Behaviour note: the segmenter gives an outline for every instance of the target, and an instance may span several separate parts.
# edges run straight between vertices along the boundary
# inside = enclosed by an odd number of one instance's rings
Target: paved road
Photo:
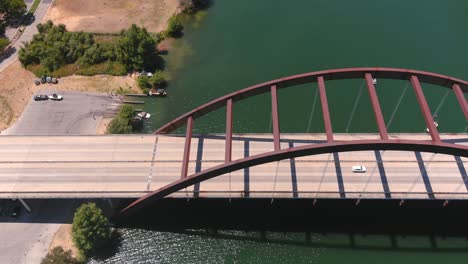
[[[105,95],[88,93],[63,92],[64,100],[59,102],[49,101],[37,102],[32,100],[19,120],[10,129],[3,131],[1,135],[12,134],[22,135],[35,134],[76,134],[80,133],[89,134],[95,134],[97,124],[102,116],[107,116],[117,109],[116,102]],[[31,200],[26,200],[34,212],[28,215],[23,208],[20,219],[14,220],[0,217],[0,237],[9,239],[0,239],[0,263],[39,263],[46,253],[53,236],[58,229],[60,225],[73,210],[75,206],[68,201]],[[18,146],[13,145],[5,146],[5,151],[14,156]],[[0,186],[6,183],[0,181]],[[2,138],[9,136],[0,136]]]
[[[82,197],[137,197],[177,180],[180,176],[184,141],[183,137],[144,135],[126,135],[122,136],[86,136],[48,137],[34,136],[30,137],[10,136],[0,137],[0,197],[59,197],[63,198]],[[387,190],[391,198],[428,198],[430,189],[438,199],[468,199],[467,187],[465,182],[468,159],[439,154],[392,151],[361,151],[335,154],[327,154],[304,157],[256,166],[245,170],[241,170],[209,180],[200,184],[201,197],[241,197],[245,195],[244,190],[249,189],[251,197],[282,197],[317,198],[340,197],[340,191],[347,197],[385,198]],[[223,163],[224,155],[224,139],[212,138],[192,139],[189,174]],[[261,135],[238,135],[233,144],[233,159],[243,158],[246,153],[252,155],[273,150],[272,139]],[[282,135],[283,139],[290,139],[292,143],[282,142],[282,148],[310,143],[317,139],[324,140],[324,135]],[[364,139],[376,137],[372,135],[337,135],[337,139]],[[350,172],[353,165],[363,165],[367,167],[367,173],[358,174]],[[464,135],[442,135],[442,138],[462,139],[460,144],[468,144],[468,137]],[[193,186],[172,196],[177,197],[193,197]],[[396,135],[401,138],[413,138],[418,136]]]
[[[64,96],[63,101],[54,101],[50,100],[44,101],[37,101],[31,100],[26,109],[18,121],[10,128],[2,132],[3,135],[52,135],[75,134],[84,134],[91,135],[96,133],[96,129],[102,117],[109,117],[114,115],[119,108],[120,102],[104,94],[73,92],[64,92],[49,90],[51,91],[41,91],[41,93],[50,94],[55,92]]]
[[[23,33],[13,46],[14,50],[13,54],[10,55],[6,58],[0,61],[0,72],[2,71],[15,60],[18,58],[17,54],[23,42],[27,42],[32,39],[33,35],[37,33],[37,27],[36,29],[37,24],[41,23],[53,1],[54,0],[42,0],[34,14],[35,18],[34,22],[30,25],[26,27],[25,31]]]
[[[19,218],[15,220],[10,219],[7,217],[0,217],[0,235],[2,238],[0,241],[0,263],[4,264],[11,263],[25,264],[40,263],[40,261],[45,255],[52,239],[55,233],[62,223],[66,223],[70,221],[70,216],[78,202],[70,200],[35,200],[33,201],[28,201],[29,205],[34,209],[32,213],[28,214],[23,210]]]

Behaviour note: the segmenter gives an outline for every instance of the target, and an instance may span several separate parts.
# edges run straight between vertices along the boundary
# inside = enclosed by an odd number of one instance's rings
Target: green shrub
[[[139,76],[137,79],[137,83],[140,89],[142,89],[146,94],[149,89],[154,88],[161,87],[166,85],[166,81],[164,73],[161,71],[156,71],[151,77],[143,76]]]
[[[169,18],[168,23],[168,25],[166,31],[166,35],[174,37],[181,33],[184,27],[178,15],[173,15]]]
[[[8,39],[6,38],[0,38],[0,53],[1,55],[4,50],[9,44],[10,43]]]
[[[27,7],[24,1],[22,0],[3,0],[1,1],[0,2],[0,13],[4,13],[8,16],[6,17],[7,21],[15,20],[19,20],[21,17],[26,11],[26,7]]]
[[[150,79],[146,76],[139,76],[137,79],[137,84],[139,88],[143,90],[146,89],[150,89],[151,87]]]
[[[165,86],[166,82],[165,74],[161,71],[156,71],[149,79],[149,83],[155,88],[163,86]]]
[[[132,127],[129,123],[128,120],[122,118],[118,116],[113,119],[112,120],[108,125],[106,133],[109,134],[129,134],[133,132]]]
[[[125,75],[127,71],[126,70],[124,66],[120,63],[116,62],[108,61],[106,62],[94,65],[81,65],[80,68],[75,73],[79,75],[90,76],[101,74],[106,74],[116,76],[120,76]]]
[[[116,48],[117,59],[126,67],[127,71],[150,69],[154,68],[154,64],[157,59],[156,46],[156,40],[149,34],[145,28],[141,28],[133,24],[128,30],[122,30]]]
[[[38,34],[34,35],[33,40],[20,48],[19,54],[19,58],[23,65],[25,66],[33,64],[41,64],[50,71],[54,71],[64,65],[75,63],[78,59],[84,55],[85,51],[93,45],[93,37],[90,33],[76,32],[68,32],[63,24],[56,26],[50,21],[46,22],[45,24],[37,24]]]
[[[41,264],[80,264],[81,262],[74,258],[72,255],[70,250],[64,251],[62,247],[56,247],[50,252],[41,260]]]
[[[109,226],[108,219],[103,214],[100,208],[97,207],[95,203],[88,203],[80,206],[77,210],[74,215],[72,229],[72,235],[73,241],[83,257],[87,257],[97,249],[102,246],[110,239],[111,233]]]
[[[132,106],[128,105],[122,105],[119,111],[119,112],[118,116],[113,119],[112,120],[107,128],[107,134],[129,134],[133,132],[133,128],[131,124],[130,124],[134,114],[134,109]]]
[[[134,108],[132,106],[128,105],[122,105],[119,112],[119,117],[120,117],[124,119],[130,120],[133,116],[134,112]]]

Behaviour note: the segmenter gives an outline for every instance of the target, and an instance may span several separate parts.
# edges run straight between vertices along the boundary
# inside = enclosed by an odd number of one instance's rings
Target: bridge
[[[468,82],[451,77],[433,73],[403,69],[383,68],[349,68],[308,73],[278,79],[246,88],[211,101],[183,115],[157,130],[153,135],[95,136],[0,136],[0,198],[65,198],[88,197],[117,198],[139,198],[122,211],[128,213],[166,197],[194,198],[199,197],[247,198],[374,199],[437,199],[444,200],[468,199],[468,182],[466,168],[468,157],[468,135],[464,133],[442,134],[438,132],[433,116],[425,97],[421,82],[445,87],[454,93],[464,117],[468,121],[468,105],[465,95],[468,91]],[[378,130],[378,134],[334,133],[331,120],[326,90],[326,80],[361,79],[365,81]],[[387,130],[373,78],[405,80],[411,85],[429,133],[390,134]],[[281,134],[277,90],[309,83],[317,83],[325,131],[321,134]],[[233,105],[238,101],[264,93],[271,93],[272,134],[233,134]],[[196,119],[222,107],[226,107],[226,129],[225,134],[193,135],[193,125]],[[353,165],[365,165],[368,172],[359,174],[350,172]],[[169,134],[182,126],[186,126],[185,136]]]

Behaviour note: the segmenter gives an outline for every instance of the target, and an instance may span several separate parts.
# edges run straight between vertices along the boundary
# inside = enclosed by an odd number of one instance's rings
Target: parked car
[[[41,82],[42,84],[46,83],[46,77],[44,76],[41,77]]]
[[[56,78],[52,78],[51,82],[54,84],[57,84],[58,83],[58,79]]]
[[[367,171],[367,168],[364,166],[352,166],[352,172],[357,173],[363,173]]]
[[[37,86],[41,84],[41,81],[36,79],[37,80],[34,80],[35,85]]]
[[[48,98],[52,100],[59,101],[63,99],[63,96],[61,95],[55,94],[55,93],[53,94],[48,96]]]
[[[34,100],[37,101],[47,100],[50,98],[46,95],[41,94],[39,95],[34,96]]]

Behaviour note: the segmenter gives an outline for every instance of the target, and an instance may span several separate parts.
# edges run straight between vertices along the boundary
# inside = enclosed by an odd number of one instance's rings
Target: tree
[[[8,46],[10,42],[9,41],[7,38],[0,38],[0,54],[2,53],[4,49]]]
[[[135,111],[133,107],[129,105],[123,105],[120,110],[119,113],[119,117],[120,117],[124,119],[130,120],[133,116],[134,112]]]
[[[70,250],[64,251],[62,247],[55,247],[52,251],[47,254],[41,261],[41,264],[80,264],[80,261],[79,261],[73,257]]]
[[[157,71],[148,79],[150,79],[149,81],[152,86],[153,87],[155,88],[164,86],[166,85],[166,81],[164,73],[161,71]]]
[[[16,20],[20,18],[26,11],[26,7],[27,7],[23,0],[3,0],[1,1],[0,2],[0,13],[5,13],[7,21]]]
[[[181,33],[183,29],[184,28],[182,23],[180,20],[178,15],[174,15],[170,17],[168,21],[168,25],[166,30],[166,34],[169,36],[175,37]]]
[[[107,134],[129,134],[133,132],[132,127],[129,123],[129,120],[124,119],[118,116],[113,119],[112,120],[109,124],[107,128]]]
[[[95,203],[88,203],[80,206],[77,210],[74,215],[72,227],[72,235],[73,241],[81,254],[85,257],[88,256],[110,239],[111,233],[109,226],[108,219],[103,214],[101,209],[97,207]]]
[[[153,67],[156,56],[157,58],[156,49],[156,42],[154,38],[149,34],[145,28],[141,28],[134,24],[127,30],[122,30],[116,47],[117,59],[125,66],[128,71],[148,69]]]
[[[149,78],[146,76],[139,76],[137,79],[137,81],[138,87],[144,91],[149,89],[151,88],[151,84]]]

